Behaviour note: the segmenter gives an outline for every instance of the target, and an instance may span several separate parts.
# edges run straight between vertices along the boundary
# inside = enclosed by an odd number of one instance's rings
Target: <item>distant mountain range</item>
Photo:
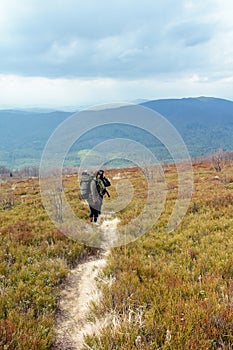
[[[158,112],[168,119],[175,127],[183,138],[192,157],[196,157],[206,155],[214,152],[221,147],[224,150],[233,150],[233,101],[210,97],[200,97],[198,98],[167,99],[148,101],[139,104],[143,106],[154,110]],[[25,166],[38,165],[40,161],[41,155],[47,140],[57,126],[72,114],[71,112],[57,111],[48,111],[32,110],[28,111],[12,110],[0,110],[0,164],[9,167],[13,169]],[[67,161],[71,165],[77,165],[80,160],[79,157],[81,150],[92,148],[95,145],[107,139],[122,137],[131,138],[143,143],[153,151],[162,147],[152,137],[132,127],[125,127],[121,125],[111,126],[108,125],[103,127],[95,129],[83,136],[78,143],[72,149]],[[168,155],[161,150],[161,159],[166,158]]]

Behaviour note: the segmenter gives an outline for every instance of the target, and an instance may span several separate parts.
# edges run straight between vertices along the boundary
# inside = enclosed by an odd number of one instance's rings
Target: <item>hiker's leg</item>
[[[91,220],[91,223],[93,221],[94,213],[94,208],[92,208],[89,204],[90,211],[90,215],[89,216]]]
[[[94,209],[94,222],[97,222],[98,218],[101,213],[102,200],[101,199],[98,205],[98,209]]]
[[[93,214],[94,218],[94,222],[98,222],[97,221],[99,215],[99,211],[96,209],[94,209],[93,212],[94,216]]]

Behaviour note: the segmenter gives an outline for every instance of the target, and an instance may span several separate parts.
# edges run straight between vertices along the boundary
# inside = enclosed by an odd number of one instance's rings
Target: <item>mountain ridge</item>
[[[156,111],[164,116],[169,122],[173,124],[184,140],[192,157],[202,156],[215,151],[220,148],[224,150],[233,150],[233,101],[214,97],[198,96],[200,97],[192,97],[151,100],[138,104]],[[74,113],[62,111],[22,111],[11,109],[0,110],[0,164],[8,167],[15,168],[30,165],[38,165],[44,148],[48,139],[57,126]],[[100,128],[94,129],[81,137],[79,145],[74,146],[73,154],[70,158],[70,164],[77,164],[77,152],[84,149],[91,149],[97,144],[111,138],[121,137],[132,138],[159,153],[160,153],[158,146],[149,135],[137,130],[133,127],[124,128],[120,126],[107,125]],[[161,157],[165,156],[162,151]]]

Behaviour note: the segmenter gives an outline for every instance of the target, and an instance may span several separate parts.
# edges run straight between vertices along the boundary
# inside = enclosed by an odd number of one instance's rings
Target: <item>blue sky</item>
[[[152,0],[111,0],[49,0],[45,1],[33,0],[0,0],[0,108],[17,107],[42,107],[61,108],[71,106],[75,108],[82,106],[118,102],[130,102],[139,99],[155,99],[206,95],[233,99],[233,0],[166,0],[162,1]]]

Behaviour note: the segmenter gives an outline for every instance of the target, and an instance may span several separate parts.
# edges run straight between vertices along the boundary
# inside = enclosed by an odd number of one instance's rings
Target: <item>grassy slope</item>
[[[219,181],[214,178],[216,174],[212,169],[210,164],[198,164],[194,167],[195,175],[195,190],[190,208],[181,225],[174,232],[167,234],[164,230],[177,194],[175,169],[171,166],[165,170],[169,190],[165,209],[156,226],[145,235],[129,245],[113,249],[105,273],[113,283],[103,286],[103,300],[95,312],[100,315],[111,313],[114,317],[114,322],[101,333],[101,337],[87,338],[87,344],[94,349],[188,349],[231,349],[233,345],[233,317],[232,306],[233,274],[233,225],[232,212],[233,202],[231,168],[221,173]],[[0,214],[1,218],[0,279],[0,349],[49,349],[53,339],[52,330],[59,292],[59,286],[72,265],[94,251],[83,247],[60,234],[51,223],[44,210],[40,198],[38,182],[35,178],[12,186],[12,183],[1,184],[1,193]],[[141,181],[142,174],[134,170],[123,170],[137,189],[136,194],[131,204],[119,214],[122,225],[130,220],[142,206],[145,199],[143,187],[147,185]],[[70,203],[79,216],[85,218],[88,214],[87,208],[79,201],[77,193],[77,180],[75,176],[64,179],[65,190]],[[14,203],[12,209],[3,209],[4,200],[14,195]],[[116,196],[113,185],[111,189],[112,198]]]
[[[113,249],[105,273],[112,280],[108,286],[103,286],[104,298],[96,313],[100,315],[112,313],[114,322],[102,332],[100,337],[87,337],[87,344],[93,349],[109,350],[124,349],[197,349],[233,349],[233,312],[232,308],[233,296],[233,220],[232,216],[233,202],[231,169],[225,169],[224,173],[220,173],[219,180],[215,178],[216,174],[211,168],[211,164],[199,164],[194,167],[195,175],[195,190],[189,210],[182,223],[174,232],[167,234],[164,229],[176,197],[174,169],[167,170],[166,174],[169,188],[170,188],[166,208],[156,227],[135,242],[123,247]],[[126,210],[122,216],[125,220],[133,214]]]
[[[88,255],[96,253],[92,248],[88,249],[69,239],[59,232],[50,221],[41,203],[38,180],[32,179],[21,182],[13,178],[10,182],[1,184],[0,193],[0,216],[1,220],[0,235],[0,349],[35,350],[48,349],[53,341],[53,326],[59,293],[59,286],[72,265],[83,259]],[[9,209],[4,209],[6,201],[14,205]],[[80,200],[75,203],[79,205]]]

